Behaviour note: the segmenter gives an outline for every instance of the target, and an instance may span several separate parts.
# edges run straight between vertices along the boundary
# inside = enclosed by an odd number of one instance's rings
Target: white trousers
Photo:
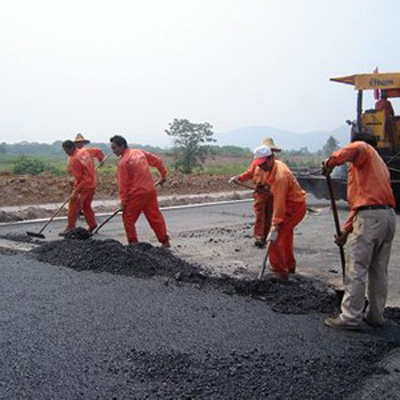
[[[354,221],[354,230],[349,236],[346,252],[346,266],[345,291],[341,306],[341,317],[346,323],[357,325],[361,323],[365,306],[365,295],[369,301],[364,317],[373,324],[380,324],[384,322],[383,313],[387,297],[388,283],[388,270],[392,241],[394,237],[396,226],[396,217],[393,209],[377,209],[375,210],[360,210],[357,214]]]

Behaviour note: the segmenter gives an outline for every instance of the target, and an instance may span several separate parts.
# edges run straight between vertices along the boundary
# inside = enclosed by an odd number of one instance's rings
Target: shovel
[[[91,233],[96,234],[97,234],[99,230],[113,218],[120,212],[123,210],[121,209],[117,209],[108,217]]]
[[[332,211],[333,212],[336,234],[339,236],[341,232],[338,213],[334,195],[332,183],[330,175],[329,174],[326,176],[329,193]],[[343,246],[339,245],[340,257],[342,269],[342,282],[344,286],[345,280],[345,256]],[[335,288],[335,290],[339,304],[340,305],[342,301],[344,294],[344,289]]]
[[[233,181],[236,185],[241,186],[248,189],[255,191],[262,194],[268,195],[272,194],[269,191],[257,188],[243,183],[238,181]]]
[[[331,178],[329,174],[326,176],[329,193],[332,211],[333,213],[336,232],[337,236],[340,236],[341,232],[339,218],[336,204],[334,194]],[[345,274],[345,256],[343,246],[339,245],[340,257],[342,269],[342,276],[343,282],[344,284]]]
[[[267,243],[266,251],[261,268],[258,278],[260,280],[262,279],[265,272],[266,266],[268,259],[269,255],[269,251],[271,243],[271,240],[268,240]]]
[[[49,219],[37,233],[28,231],[26,233],[28,236],[38,238],[45,239],[45,237],[42,233],[45,229],[61,211],[68,202],[73,195],[75,193],[72,193],[64,202],[60,207]]]
[[[267,195],[271,195],[271,192],[266,190],[261,189],[248,185],[238,181],[232,181],[236,184],[243,187],[254,191],[259,193]],[[318,214],[319,212],[319,211],[310,207],[307,207],[307,211],[309,212]]]

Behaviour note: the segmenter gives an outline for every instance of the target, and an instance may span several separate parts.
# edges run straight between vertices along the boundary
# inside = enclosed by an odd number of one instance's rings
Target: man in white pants
[[[334,167],[349,162],[348,187],[347,191],[350,213],[340,236],[335,239],[339,245],[344,245],[348,239],[346,262],[345,293],[341,305],[341,312],[339,316],[326,319],[325,323],[328,327],[343,329],[359,329],[363,319],[369,324],[376,327],[382,326],[384,322],[383,314],[387,297],[388,279],[388,267],[393,239],[395,234],[396,220],[394,209],[395,202],[390,183],[390,173],[384,162],[375,149],[377,143],[374,136],[367,134],[356,134],[350,144],[335,152],[324,162],[323,171],[325,175],[329,174]],[[365,295],[367,295],[368,305],[364,315],[365,301]]]

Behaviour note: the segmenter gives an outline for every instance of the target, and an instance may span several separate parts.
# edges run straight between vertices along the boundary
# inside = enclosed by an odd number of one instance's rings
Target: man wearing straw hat
[[[65,152],[69,156],[68,165],[68,172],[74,177],[74,190],[70,198],[68,206],[68,226],[58,235],[63,237],[75,228],[77,219],[82,210],[87,223],[89,232],[92,232],[97,226],[95,215],[92,209],[91,205],[97,186],[97,179],[93,159],[87,149],[78,149],[72,140],[65,140],[62,145]],[[101,159],[105,158],[100,149],[101,155]]]
[[[76,149],[81,150],[83,149],[89,153],[93,160],[96,158],[100,162],[100,168],[103,164],[105,156],[101,149],[97,148],[88,148],[84,147],[85,145],[90,143],[90,140],[84,137],[83,134],[79,133],[75,136],[75,138],[73,142],[75,143]],[[68,175],[71,179],[70,180],[70,184],[72,185],[74,180],[72,171],[70,167],[70,156],[68,159],[68,165],[67,167]]]
[[[265,191],[267,193],[262,193],[255,191],[253,195],[254,201],[253,205],[255,217],[254,229],[253,233],[255,241],[255,246],[260,248],[264,246],[271,227],[273,200],[268,188],[265,184],[265,180],[267,173],[260,168],[252,164],[251,164],[249,168],[243,173],[236,177],[231,177],[230,182],[234,182],[236,180],[240,182],[245,182],[249,180],[253,180],[254,186],[257,189]],[[267,137],[263,140],[262,144],[269,147],[273,153],[282,151],[276,146],[272,138]]]
[[[80,149],[84,148],[85,145],[90,143],[90,140],[85,138],[82,133],[78,133],[75,138],[74,141],[76,148]]]

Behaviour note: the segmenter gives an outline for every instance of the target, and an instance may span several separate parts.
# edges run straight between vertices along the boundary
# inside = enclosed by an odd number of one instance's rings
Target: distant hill
[[[262,141],[265,137],[273,137],[275,144],[285,150],[297,150],[306,146],[311,151],[316,151],[322,148],[330,136],[335,137],[341,146],[347,144],[349,140],[349,134],[350,128],[346,124],[332,131],[319,131],[303,133],[297,133],[266,126],[246,127],[216,134],[217,144],[221,146],[226,145],[232,145],[246,147],[252,149],[260,145]]]

